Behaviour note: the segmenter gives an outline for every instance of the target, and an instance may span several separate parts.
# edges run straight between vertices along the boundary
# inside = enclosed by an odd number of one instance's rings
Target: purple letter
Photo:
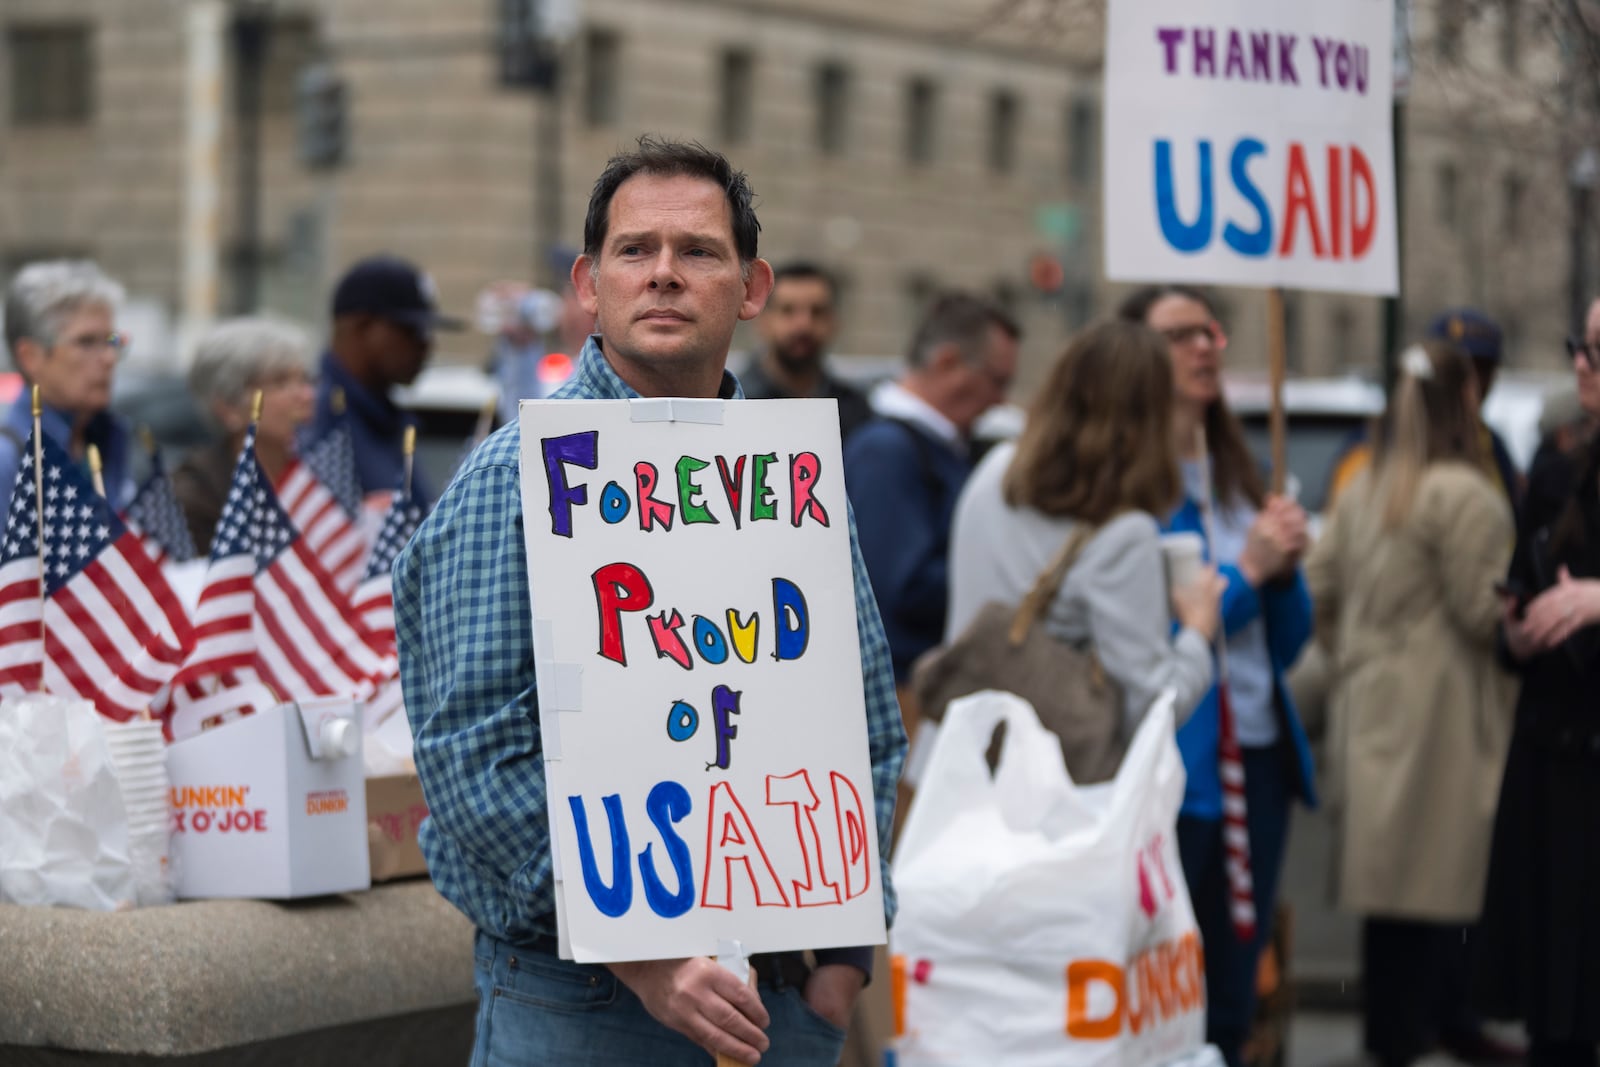
[[[1165,64],[1167,74],[1175,73],[1177,59],[1176,55],[1177,47],[1181,42],[1184,32],[1181,28],[1173,27],[1163,27],[1157,29],[1157,36],[1165,48]]]
[[[549,490],[549,512],[551,516],[553,533],[565,537],[572,537],[572,505],[587,505],[587,484],[570,487],[566,481],[562,463],[571,463],[591,470],[597,468],[597,431],[587,431],[554,438],[543,438],[541,443]]]
[[[1296,36],[1292,34],[1279,34],[1277,38],[1279,59],[1279,82],[1286,84],[1299,84],[1294,62],[1294,51],[1297,40]]]
[[[1215,34],[1213,30],[1196,28],[1193,33],[1194,72],[1197,77],[1203,75],[1210,77],[1215,77]]]

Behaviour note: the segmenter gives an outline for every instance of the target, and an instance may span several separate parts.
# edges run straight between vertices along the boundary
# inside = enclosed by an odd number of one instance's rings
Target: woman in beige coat
[[[1342,495],[1305,568],[1315,607],[1318,638],[1333,660],[1335,680],[1330,703],[1328,798],[1338,824],[1335,879],[1339,907],[1364,915],[1365,1044],[1382,1067],[1401,1067],[1428,1052],[1449,1021],[1438,1010],[1450,997],[1440,985],[1465,962],[1453,959],[1481,908],[1495,804],[1510,733],[1514,685],[1497,665],[1494,648],[1501,603],[1493,585],[1504,574],[1515,536],[1508,505],[1477,464],[1476,388],[1466,356],[1445,342],[1430,342],[1403,353],[1401,374],[1376,439],[1375,464]]]

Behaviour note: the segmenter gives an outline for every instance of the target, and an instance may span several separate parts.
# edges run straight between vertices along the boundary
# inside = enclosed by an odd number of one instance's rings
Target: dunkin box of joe
[[[286,899],[369,889],[370,885],[366,799],[358,705],[348,698],[319,698],[275,706],[171,744],[167,752],[174,820],[170,852],[178,897],[240,897]]]

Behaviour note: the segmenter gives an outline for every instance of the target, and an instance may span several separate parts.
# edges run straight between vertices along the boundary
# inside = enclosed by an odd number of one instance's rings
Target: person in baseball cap
[[[331,344],[322,357],[315,412],[302,451],[307,451],[339,425],[347,426],[355,456],[355,471],[361,495],[386,500],[389,492],[400,487],[404,469],[403,442],[405,427],[412,421],[389,397],[391,387],[414,382],[431,353],[435,330],[461,330],[465,323],[438,311],[435,288],[429,276],[408,260],[385,254],[363,258],[348,269],[334,289],[331,308],[333,323]],[[426,508],[432,494],[414,474],[413,494]]]
[[[1503,358],[1503,334],[1499,325],[1483,312],[1467,307],[1446,309],[1434,319],[1426,333],[1429,338],[1447,340],[1469,356],[1477,388],[1478,422],[1483,455],[1492,458],[1492,464],[1486,464],[1487,472],[1503,488],[1514,513],[1519,513],[1525,483],[1503,440],[1481,418],[1482,405],[1492,388]]]

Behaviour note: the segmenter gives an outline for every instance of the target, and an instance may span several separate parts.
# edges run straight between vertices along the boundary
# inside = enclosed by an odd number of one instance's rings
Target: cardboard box
[[[166,753],[175,813],[171,852],[179,897],[243,897],[285,899],[369,889],[370,883],[365,790],[357,706],[351,700],[326,698],[279,705],[172,744]]]
[[[427,867],[417,842],[418,827],[429,812],[416,774],[402,774],[366,778],[366,803],[371,875],[373,883],[428,873]]]

